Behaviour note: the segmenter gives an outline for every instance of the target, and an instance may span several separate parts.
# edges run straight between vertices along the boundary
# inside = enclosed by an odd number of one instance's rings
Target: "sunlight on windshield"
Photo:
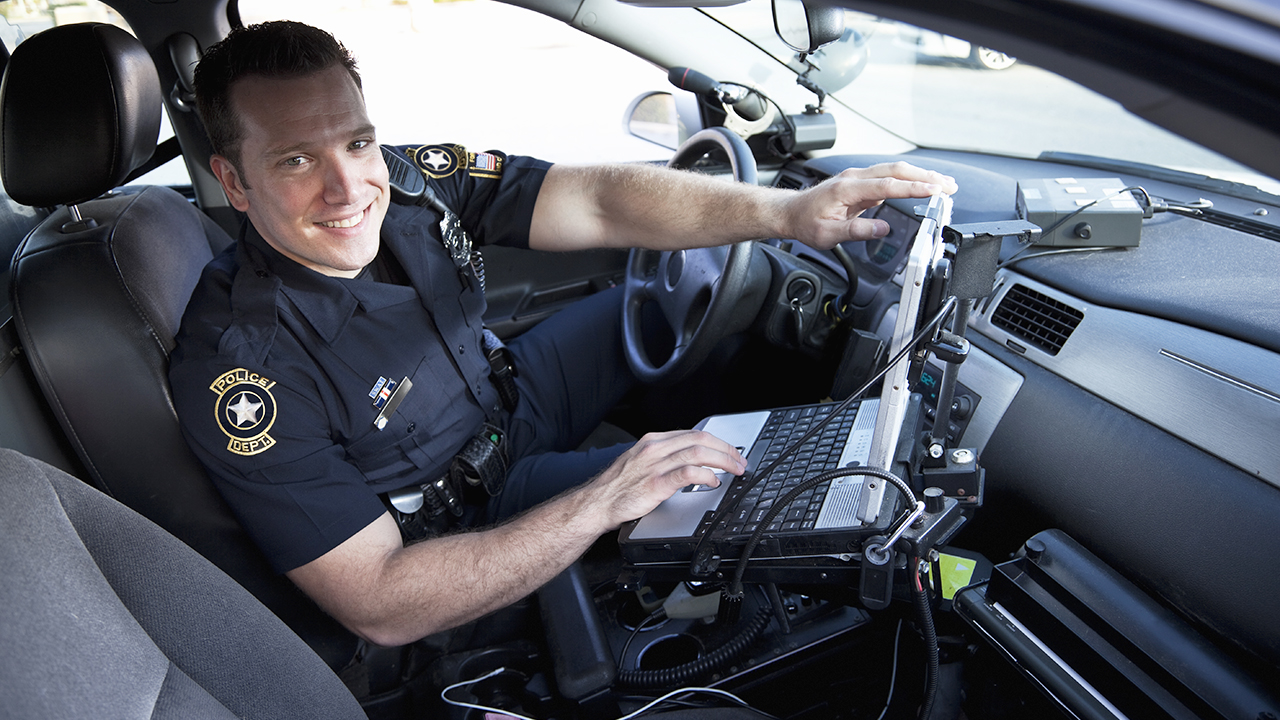
[[[1273,192],[1280,190],[1280,183],[1133,115],[1117,103],[1071,81],[998,52],[903,23],[848,10],[845,17],[849,31],[838,47],[826,47],[814,57],[820,69],[813,74],[835,99],[880,126],[918,146],[976,151],[1033,158],[1046,151],[1070,152],[1149,164],[1258,185]],[[767,21],[769,5],[758,0],[731,7],[708,9],[707,13],[767,48],[774,30]],[[832,73],[824,63],[855,70]],[[840,151],[857,152],[857,147],[837,147]]]
[[[1132,115],[1114,101],[1052,73],[1019,61],[985,66],[982,49],[964,41],[892,21],[879,21],[851,12],[871,36],[867,46],[870,57],[865,72],[839,95],[878,122],[902,122],[902,132],[922,146],[968,149],[1031,157],[1046,151],[1072,152],[1139,162],[1219,176],[1251,173],[1247,168]],[[869,94],[898,98],[905,113],[884,112],[883,104],[866,103]]]

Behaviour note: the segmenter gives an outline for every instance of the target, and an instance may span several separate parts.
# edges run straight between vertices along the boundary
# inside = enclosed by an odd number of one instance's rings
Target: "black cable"
[[[1007,268],[1019,262],[1040,257],[1083,252],[1100,252],[1126,250],[1124,246],[1088,246],[1086,247],[1064,247],[1048,249],[1042,251],[1025,255],[1020,251],[997,267],[1001,268]]]
[[[686,684],[707,673],[713,672],[738,658],[762,633],[772,619],[773,609],[766,604],[750,621],[746,628],[735,637],[706,655],[689,662],[669,668],[622,671],[618,673],[617,680],[621,685],[646,689],[677,686]]]
[[[920,622],[920,628],[926,648],[927,657],[925,697],[919,715],[920,720],[928,720],[931,714],[938,687],[939,665],[939,647],[929,600],[923,588],[920,578],[919,558],[911,558],[911,571],[913,576],[912,591]]]
[[[618,659],[617,666],[622,667],[625,661],[627,651],[635,638],[641,632],[646,631],[645,627],[649,622],[665,615],[665,610],[664,606],[659,606],[645,618],[632,630],[623,646]],[[647,629],[651,630],[661,626],[655,625]]]
[[[736,595],[741,593],[744,574],[752,554],[761,541],[769,525],[778,514],[803,493],[817,486],[840,477],[859,475],[867,475],[880,478],[895,485],[905,496],[913,501],[903,512],[909,514],[915,510],[914,494],[906,483],[888,471],[872,467],[857,467],[853,468],[836,468],[804,480],[772,505],[763,517],[743,548],[735,569],[733,579],[726,592]]]
[[[775,460],[756,473],[739,488],[739,497],[745,494],[762,480],[768,477],[777,467],[820,431],[829,422],[845,410],[873,385],[880,380],[922,342],[926,336],[931,336],[957,306],[956,297],[950,296],[935,314],[919,329],[908,343],[875,374],[792,444],[784,449]],[[704,533],[695,547],[690,564],[691,573],[695,576],[705,575],[698,569],[709,561],[711,530],[721,525],[726,517],[736,506],[737,502],[725,502],[717,509],[708,526],[708,531]]]
[[[847,277],[847,288],[845,293],[837,299],[836,315],[840,319],[846,319],[851,316],[855,296],[859,282],[859,277],[854,259],[842,244],[836,244],[831,250],[843,267]]]

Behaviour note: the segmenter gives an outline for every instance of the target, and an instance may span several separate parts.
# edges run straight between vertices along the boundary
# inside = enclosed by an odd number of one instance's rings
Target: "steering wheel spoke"
[[[746,288],[753,243],[741,242],[733,245],[662,252],[634,248],[628,260],[623,315],[624,350],[629,365],[640,380],[653,384],[671,384],[684,377],[702,362],[722,336],[726,319],[733,314]],[[750,150],[743,139],[725,128],[715,127],[697,133],[683,145],[669,163],[672,168],[688,168],[708,152],[719,149],[729,156],[735,179],[742,182],[756,183],[756,166]],[[666,360],[654,363],[645,349],[640,322],[641,308],[648,301],[657,303],[675,338],[675,348]]]

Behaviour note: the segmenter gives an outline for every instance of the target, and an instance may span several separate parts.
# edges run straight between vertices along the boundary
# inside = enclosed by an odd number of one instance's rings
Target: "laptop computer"
[[[749,535],[757,530],[766,510],[787,491],[776,489],[780,483],[793,483],[829,469],[856,466],[891,468],[909,405],[910,352],[887,372],[880,397],[855,400],[837,414],[838,404],[830,403],[708,417],[696,425],[737,447],[748,460],[746,473],[739,478],[722,472],[720,487],[686,486],[641,519],[624,524],[618,537],[623,557],[630,565],[651,569],[687,567],[699,541],[709,534],[723,560],[733,560]],[[886,493],[887,482],[865,476],[840,477],[805,493],[777,514],[765,531],[764,540],[752,555],[753,560],[797,560],[832,557],[848,560],[864,538],[884,531],[892,521],[899,498],[896,490]],[[912,340],[919,325],[932,271],[943,254],[942,228],[950,222],[951,197],[941,194],[932,197],[914,239],[903,275],[903,286],[888,357],[896,357]],[[819,423],[825,423],[820,431],[784,458],[783,450]],[[743,490],[758,470],[770,473],[749,492]],[[711,519],[723,507],[723,520],[713,524]]]

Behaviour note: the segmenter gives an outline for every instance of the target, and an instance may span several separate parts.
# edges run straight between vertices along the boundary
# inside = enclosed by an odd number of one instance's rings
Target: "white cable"
[[[504,672],[506,668],[500,667],[482,676],[469,680],[462,681],[446,687],[441,692],[441,699],[451,705],[488,712],[493,712],[516,718],[520,720],[535,720],[508,710],[448,699],[447,693],[453,689],[474,684]],[[746,702],[729,692],[713,688],[701,687],[686,687],[669,692],[634,711],[616,720],[631,720],[646,712],[655,706],[675,696],[688,693],[703,692],[723,696],[745,707],[750,707]]]
[[[728,698],[744,707],[750,707],[746,702],[729,692],[713,688],[703,687],[686,687],[669,692],[634,711],[617,719],[618,720],[630,720],[646,712],[655,706],[675,696],[687,693],[702,692],[716,694]]]
[[[899,639],[903,621],[899,618],[895,635],[893,660],[890,683],[885,705],[877,720],[883,720],[890,706],[896,679],[896,672],[898,664]]]
[[[447,703],[454,706],[475,709],[485,712],[493,712],[516,718],[520,720],[535,720],[508,710],[448,699],[446,695],[450,690],[469,685],[475,684],[505,671],[505,667],[500,667],[484,675],[473,679],[456,683],[445,688],[441,692],[441,699]]]

